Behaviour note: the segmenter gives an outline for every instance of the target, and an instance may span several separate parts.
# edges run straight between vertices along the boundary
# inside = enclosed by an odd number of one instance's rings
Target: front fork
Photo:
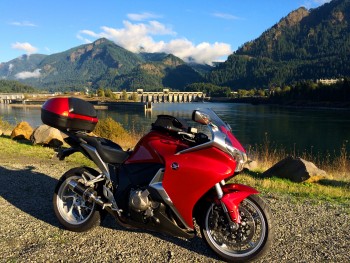
[[[215,187],[218,199],[223,209],[229,220],[231,226],[235,226],[241,223],[241,218],[239,212],[239,206],[242,201],[250,195],[260,193],[256,189],[240,184],[225,184],[223,180],[222,182],[216,184]]]

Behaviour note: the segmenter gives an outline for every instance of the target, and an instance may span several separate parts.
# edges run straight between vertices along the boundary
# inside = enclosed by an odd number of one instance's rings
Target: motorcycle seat
[[[107,163],[120,164],[122,163],[129,157],[130,153],[126,151],[125,151],[117,144],[110,140],[104,138],[98,137],[88,136],[84,136],[82,139],[86,141],[87,143],[95,148],[99,154],[102,160]]]

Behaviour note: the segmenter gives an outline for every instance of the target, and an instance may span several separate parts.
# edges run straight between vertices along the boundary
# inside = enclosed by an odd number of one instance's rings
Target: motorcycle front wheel
[[[268,250],[272,240],[272,223],[271,212],[269,208],[261,198],[255,195],[251,195],[242,201],[239,207],[239,211],[241,218],[241,224],[236,228],[231,228],[228,222],[228,219],[221,205],[218,205],[214,203],[208,203],[203,214],[202,220],[200,220],[200,229],[202,237],[210,248],[222,258],[229,262],[246,262],[257,258],[263,255]]]
[[[93,202],[88,202],[83,199],[84,198],[71,190],[68,184],[71,180],[77,181],[82,180],[82,175],[86,168],[73,168],[65,173],[60,179],[56,186],[53,199],[53,205],[55,214],[60,223],[67,229],[71,231],[77,232],[81,232],[86,231],[100,224],[102,217],[102,212],[97,205]]]

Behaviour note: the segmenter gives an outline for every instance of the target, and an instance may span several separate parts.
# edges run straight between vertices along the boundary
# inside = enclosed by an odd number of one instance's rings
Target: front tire
[[[77,232],[81,232],[86,231],[100,224],[102,219],[102,212],[100,208],[97,204],[85,201],[82,196],[79,195],[73,191],[69,188],[68,184],[72,179],[76,181],[82,180],[82,175],[88,168],[73,168],[65,173],[60,179],[56,186],[53,198],[53,206],[55,214],[60,223],[67,229],[71,231]],[[91,173],[90,168],[89,171]]]
[[[224,212],[222,206],[215,203],[207,203],[206,207],[200,221],[200,228],[202,237],[210,248],[223,259],[229,262],[246,262],[261,256],[269,249],[273,237],[271,212],[269,208],[261,198],[255,195],[251,195],[242,201],[239,207],[239,211],[241,218],[241,223],[237,229],[231,229],[228,223],[227,215]]]

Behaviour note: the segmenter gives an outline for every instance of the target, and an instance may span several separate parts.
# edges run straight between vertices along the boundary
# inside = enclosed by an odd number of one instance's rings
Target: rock
[[[248,169],[250,171],[256,170],[258,168],[258,164],[257,162],[252,160],[248,160],[248,161],[244,166],[244,168]]]
[[[62,146],[64,141],[61,133],[58,129],[51,127],[47,125],[42,125],[38,127],[37,127],[33,133],[31,137],[31,142],[32,140],[33,144],[38,144],[47,146],[55,148]]]
[[[33,128],[30,126],[28,122],[21,121],[15,128],[14,128],[11,134],[11,138],[17,140],[21,140],[23,139],[30,140],[30,138],[33,132]]]
[[[326,172],[318,168],[311,162],[304,160],[301,158],[287,157],[279,162],[263,173],[263,176],[270,177],[275,176],[281,178],[288,179],[295,182],[315,182],[321,179],[323,179],[327,176]]]

